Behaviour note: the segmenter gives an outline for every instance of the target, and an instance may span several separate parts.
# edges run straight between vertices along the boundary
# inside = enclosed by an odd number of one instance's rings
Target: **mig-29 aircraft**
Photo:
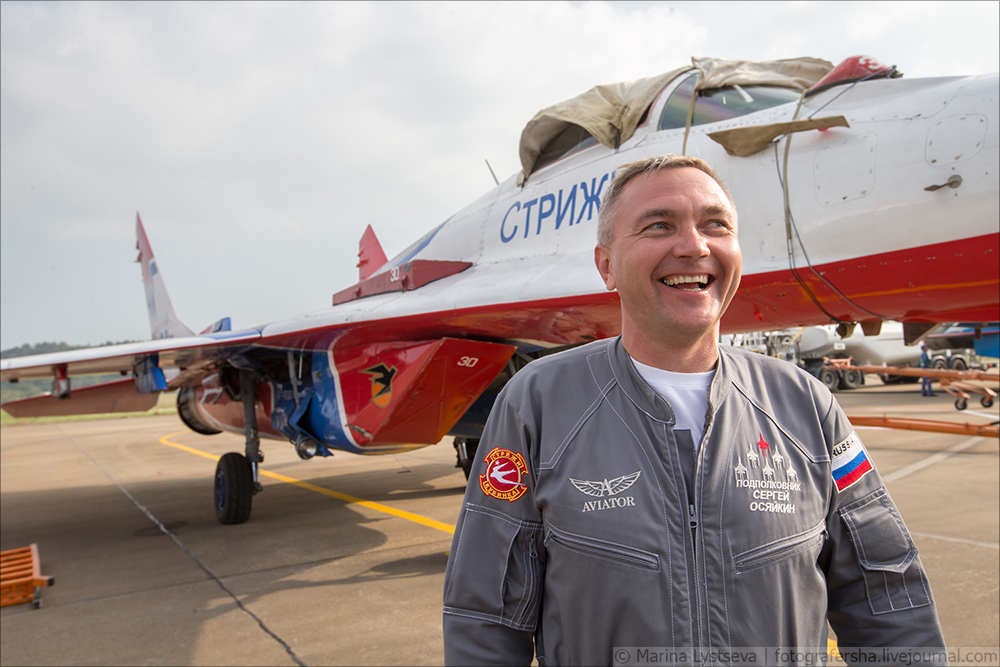
[[[537,356],[621,333],[618,295],[607,291],[592,261],[600,197],[621,164],[652,155],[680,152],[705,158],[731,190],[739,212],[744,263],[741,287],[721,324],[724,333],[840,323],[876,332],[884,319],[903,322],[912,341],[941,322],[986,322],[1000,320],[998,202],[998,75],[909,79],[872,58],[856,57],[837,65],[809,58],[764,62],[695,58],[691,65],[632,83],[604,85],[539,112],[524,128],[520,144],[521,171],[434,228],[389,261],[369,227],[361,241],[359,283],[334,295],[328,308],[251,329],[232,330],[227,317],[197,335],[177,320],[141,222],[137,219],[138,246],[153,330],[153,341],[3,360],[0,379],[54,377],[53,395],[3,405],[13,415],[145,409],[160,391],[177,388],[180,419],[195,432],[210,434],[224,430],[246,434],[246,452],[223,455],[215,475],[216,515],[222,523],[246,522],[259,484],[260,436],[290,441],[303,459],[340,450],[362,454],[383,454],[425,446],[453,434],[459,462],[468,472],[486,417],[498,392],[516,371]],[[71,390],[70,377],[106,371],[132,375],[115,383]]]

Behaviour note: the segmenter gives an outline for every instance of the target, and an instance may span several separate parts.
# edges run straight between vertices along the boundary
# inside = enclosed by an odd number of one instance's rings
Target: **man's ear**
[[[606,290],[613,291],[616,289],[609,250],[604,245],[597,245],[594,252],[595,264],[606,286]]]

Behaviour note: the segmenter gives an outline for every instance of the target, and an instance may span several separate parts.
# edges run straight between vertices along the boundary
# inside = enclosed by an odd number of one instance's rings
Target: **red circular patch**
[[[486,467],[486,473],[479,475],[480,487],[485,494],[492,497],[512,502],[522,497],[528,488],[525,482],[528,476],[528,470],[522,455],[506,449],[495,448],[485,457]]]

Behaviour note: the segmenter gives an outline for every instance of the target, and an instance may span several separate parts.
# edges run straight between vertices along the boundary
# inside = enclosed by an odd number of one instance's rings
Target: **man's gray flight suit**
[[[528,664],[536,651],[540,664],[611,664],[613,647],[826,647],[828,617],[841,646],[944,647],[929,585],[911,538],[852,427],[826,387],[791,364],[723,346],[710,391],[705,430],[688,488],[679,458],[671,408],[640,378],[619,338],[597,342],[531,363],[510,381],[493,408],[476,457],[450,553],[444,593],[445,659],[448,664]]]

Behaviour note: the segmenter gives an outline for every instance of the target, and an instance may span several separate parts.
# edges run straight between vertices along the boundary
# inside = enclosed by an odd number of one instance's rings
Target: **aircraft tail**
[[[358,265],[359,271],[359,280],[363,281],[375,273],[381,267],[387,263],[387,258],[371,226],[368,225],[359,243],[359,261]]]
[[[141,265],[153,339],[193,336],[194,332],[177,319],[177,318],[142,224],[139,214],[137,213],[136,229],[138,256],[137,260]]]

